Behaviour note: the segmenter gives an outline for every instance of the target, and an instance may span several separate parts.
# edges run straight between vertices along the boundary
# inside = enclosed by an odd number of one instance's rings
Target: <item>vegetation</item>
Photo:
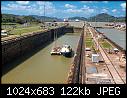
[[[87,18],[81,17],[71,17],[67,19],[72,20],[79,19],[77,20],[87,21]]]
[[[93,42],[91,37],[86,37],[85,43],[86,45],[86,47],[92,47],[94,43]]]
[[[95,16],[87,18],[81,17],[70,17],[69,20],[75,20],[76,19],[86,21],[93,22],[97,21],[95,22],[125,22],[126,21],[126,17],[115,17],[110,15],[106,13],[102,13],[100,14],[99,14]]]
[[[103,48],[108,48],[108,49],[112,47],[106,40],[104,40],[100,42]]]
[[[2,14],[2,23],[10,23],[8,22],[13,23],[17,23],[22,24],[28,22],[35,22],[39,23],[45,21],[49,22],[58,21],[62,21],[62,19],[60,19],[53,17],[42,16],[34,15],[24,16],[9,14]],[[95,16],[87,18],[83,17],[71,17],[67,19],[71,20],[75,20],[76,19],[86,21],[93,21],[93,23],[96,19],[97,22],[115,22],[113,21],[120,22],[125,22],[126,20],[126,18],[124,17],[115,17],[105,13],[100,13],[102,14],[99,14]]]
[[[36,31],[41,30],[43,29],[39,27],[41,26],[32,26],[34,27],[21,28],[14,29],[9,32],[11,34],[19,35],[25,33],[33,32]]]
[[[41,16],[33,15],[29,15],[41,21],[51,22],[56,21],[62,21],[62,19],[60,19],[53,17]]]
[[[125,19],[127,18],[123,17],[115,17],[110,15],[106,13],[101,13],[103,14],[99,14],[95,16],[88,18],[87,22],[88,21],[92,21],[103,22],[125,22]]]
[[[38,22],[39,23],[41,21],[31,16],[22,16],[10,14],[2,14],[2,23],[17,23],[22,24],[28,22]]]

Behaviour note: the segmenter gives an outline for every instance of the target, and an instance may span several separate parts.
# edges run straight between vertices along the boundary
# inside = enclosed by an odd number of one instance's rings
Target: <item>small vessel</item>
[[[57,46],[57,31],[54,30],[54,44],[52,49],[50,53],[52,55],[61,55],[61,47]]]
[[[71,56],[72,51],[72,47],[71,49],[70,45],[63,45],[63,47],[61,49],[61,54],[67,57]]]
[[[50,54],[53,55],[61,55],[61,47],[55,47],[51,50]]]

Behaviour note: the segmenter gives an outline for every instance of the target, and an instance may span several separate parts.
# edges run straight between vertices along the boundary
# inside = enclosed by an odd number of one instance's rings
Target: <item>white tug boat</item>
[[[72,50],[72,48],[68,45],[63,45],[63,47],[61,49],[61,54],[67,57],[71,56]]]

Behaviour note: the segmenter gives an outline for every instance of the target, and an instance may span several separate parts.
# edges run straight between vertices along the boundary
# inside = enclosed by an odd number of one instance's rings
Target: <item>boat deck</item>
[[[55,47],[51,50],[50,54],[51,52],[51,55],[61,55],[61,50],[60,52],[61,48],[62,47]]]

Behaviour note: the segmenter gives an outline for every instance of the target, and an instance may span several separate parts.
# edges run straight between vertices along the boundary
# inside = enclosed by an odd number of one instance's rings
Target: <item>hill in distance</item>
[[[64,19],[61,19],[54,17],[41,16],[35,15],[27,15],[29,16],[24,15],[20,15],[6,14],[2,14],[2,23],[9,23],[7,22],[15,23],[19,23],[32,22],[36,22],[38,23],[46,21],[46,22],[61,21]],[[115,17],[110,15],[106,13],[102,13],[100,14],[99,14],[95,16],[87,18],[83,17],[69,17],[68,19],[72,21],[75,21],[77,19],[83,21],[96,22],[94,21],[99,22],[125,22],[126,20],[126,18],[124,17]]]
[[[99,14],[95,16],[87,18],[81,17],[71,17],[67,19],[75,21],[74,20],[76,19],[84,21],[95,22],[95,21],[98,22],[125,22],[126,20],[125,19],[127,18],[123,17],[115,17],[110,15],[106,13],[103,13]]]

